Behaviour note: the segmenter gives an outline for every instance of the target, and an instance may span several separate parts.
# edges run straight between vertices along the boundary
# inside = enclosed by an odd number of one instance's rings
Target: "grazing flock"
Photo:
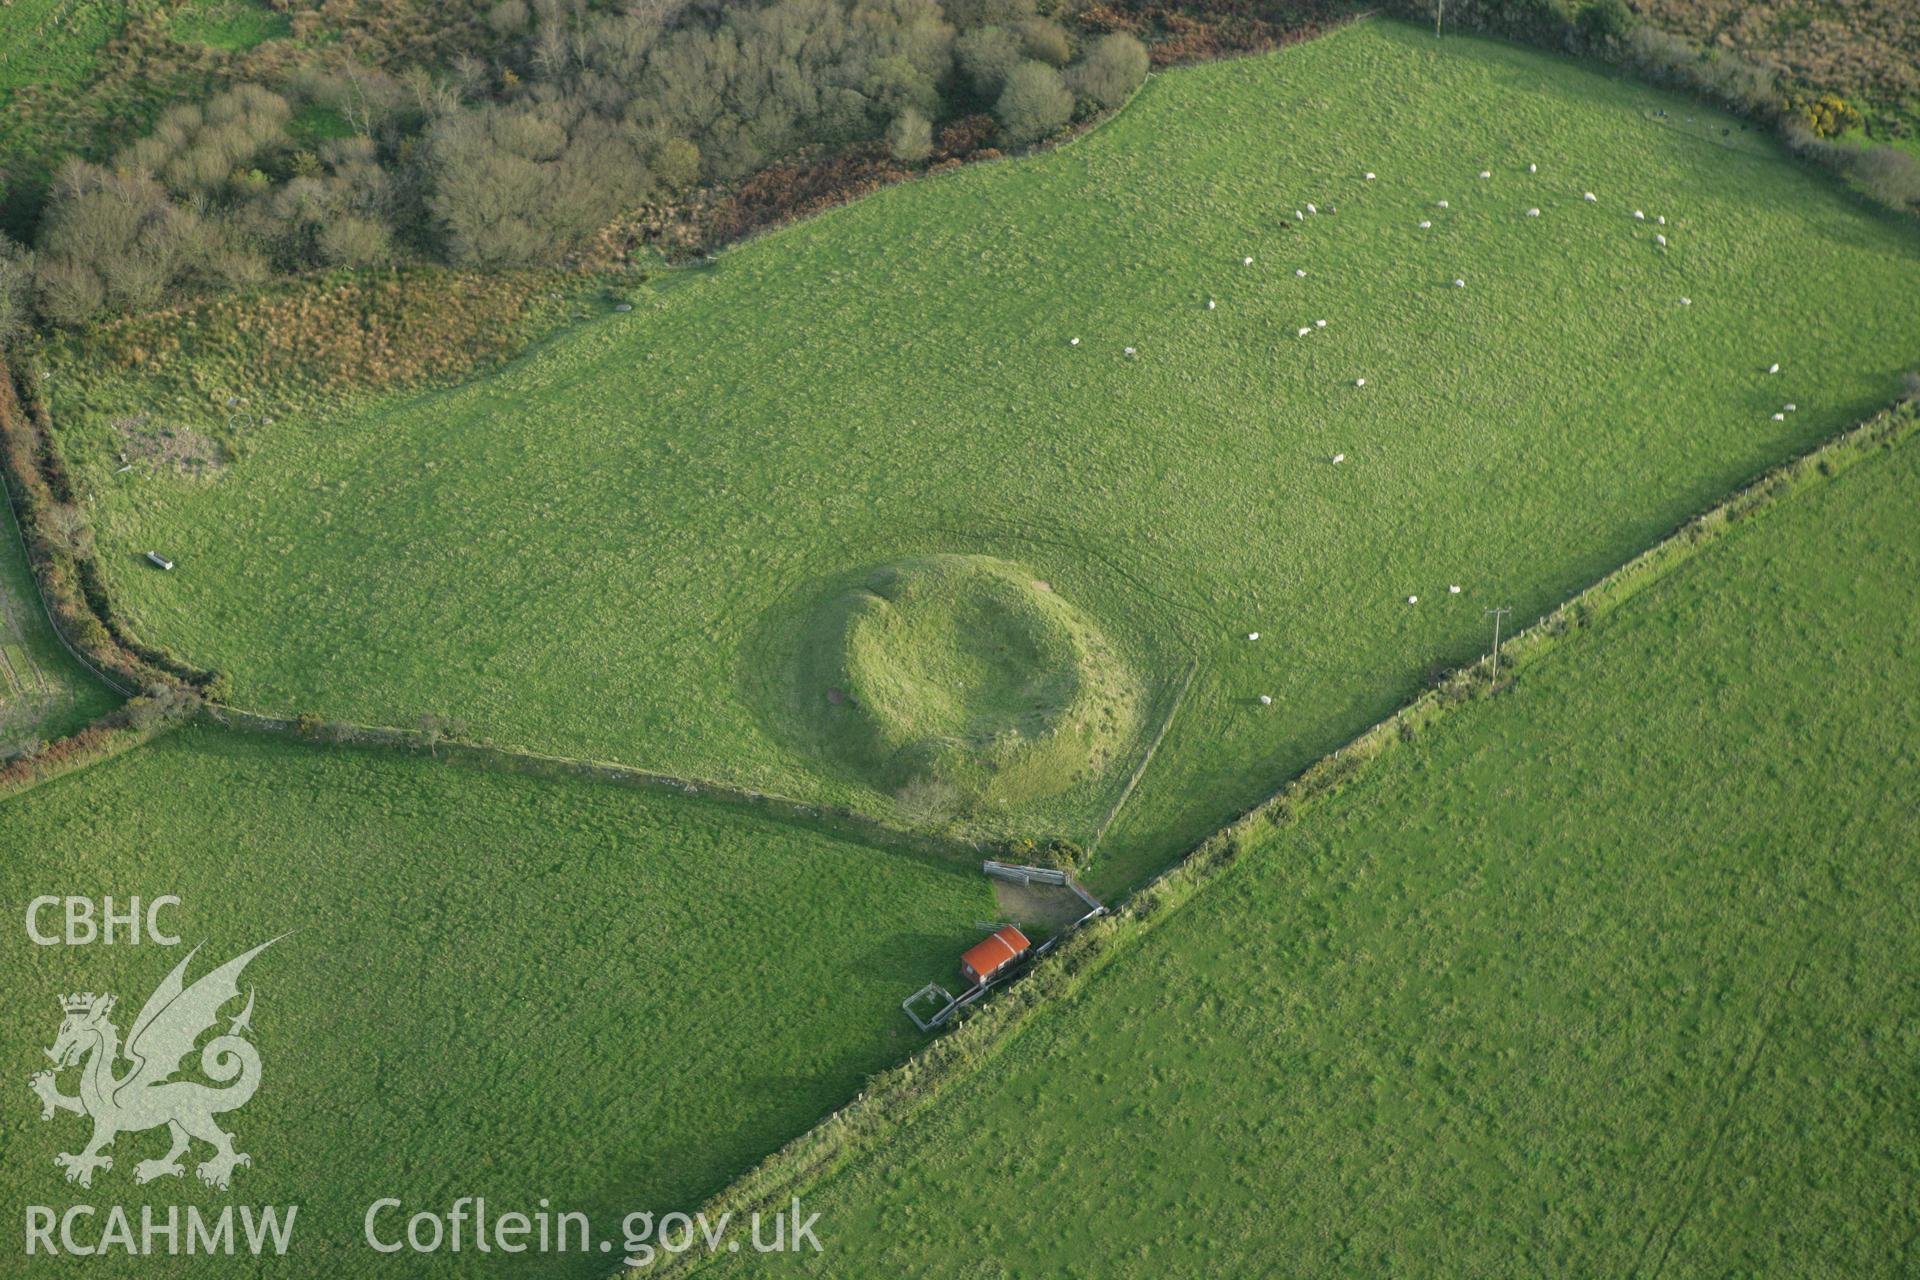
[[[1323,213],[1315,202],[1307,202],[1292,211],[1292,220],[1298,224]],[[1633,221],[1665,227],[1668,219],[1663,215],[1650,215],[1636,207],[1631,214]],[[1304,339],[1327,327],[1326,319],[1318,319],[1297,328],[1297,336]],[[1797,411],[1797,404],[1788,403],[1771,417],[1774,422],[1784,421],[1787,414]],[[1669,246],[1665,232],[1655,232],[1652,246],[1663,253]],[[1523,216],[1530,219],[1544,217],[1542,207],[1525,208]],[[1600,204],[1598,193],[1589,190],[1582,193],[1583,203]],[[1331,455],[1330,463],[1336,467],[1347,461],[1347,453],[1341,452]],[[1433,209],[1445,211],[1450,208],[1449,199],[1441,198],[1433,202]],[[1435,224],[1429,216],[1418,221],[1418,230],[1430,230]],[[1463,275],[1452,279],[1452,288],[1465,289],[1468,285]],[[1129,360],[1138,358],[1138,349],[1127,345],[1122,352]],[[1204,310],[1217,311],[1217,300],[1210,296],[1205,299]],[[1767,375],[1777,375],[1782,366],[1775,361],[1764,370]],[[1245,254],[1240,260],[1243,267],[1253,267],[1255,256]],[[1260,706],[1271,706],[1272,697],[1263,693],[1257,697]],[[1361,389],[1368,385],[1366,377],[1355,377],[1353,387]],[[1478,171],[1479,180],[1492,180],[1493,172],[1488,169]],[[1305,267],[1295,267],[1295,278],[1305,279],[1309,274]],[[1420,603],[1417,593],[1404,597],[1408,607]],[[1463,589],[1459,584],[1449,584],[1449,595],[1460,595]],[[1377,178],[1376,172],[1363,172],[1363,182],[1374,182]],[[1683,295],[1677,301],[1683,307],[1692,306],[1692,297]],[[1526,165],[1527,174],[1538,174],[1538,164],[1531,162]],[[1258,641],[1261,633],[1254,631],[1246,634],[1247,641]],[[1078,348],[1082,340],[1075,335],[1069,339],[1069,346]],[[1337,214],[1337,206],[1329,204],[1324,212],[1329,215]]]

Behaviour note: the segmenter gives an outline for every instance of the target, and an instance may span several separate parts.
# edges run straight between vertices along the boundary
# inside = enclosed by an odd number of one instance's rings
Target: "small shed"
[[[1029,939],[1016,927],[1009,924],[966,951],[961,958],[961,973],[969,983],[977,986],[989,981],[1011,964],[1027,953],[1031,946]]]

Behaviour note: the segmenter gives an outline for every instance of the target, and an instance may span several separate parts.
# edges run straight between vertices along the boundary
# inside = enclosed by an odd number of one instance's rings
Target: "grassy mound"
[[[834,1230],[828,1253],[787,1260],[772,1275],[979,1275],[968,1250],[989,1239],[998,1274],[1050,1274],[1068,1256],[1080,1276],[1224,1276],[1304,1275],[1915,1275],[1920,1133],[1912,1084],[1920,945],[1912,781],[1920,729],[1909,659],[1920,631],[1911,496],[1920,485],[1918,439],[1754,519],[1526,671],[1509,694],[1469,707],[1291,826],[1255,836],[1237,864],[1002,1046],[873,1151],[792,1190]],[[701,1280],[769,1271],[723,1255]]]
[[[633,289],[634,311],[597,310],[481,379],[368,405],[283,399],[226,352],[121,368],[77,339],[49,355],[51,411],[94,518],[107,584],[143,639],[230,674],[242,705],[388,723],[454,714],[501,743],[632,763],[867,810],[888,797],[792,738],[783,654],[817,618],[799,594],[856,566],[954,552],[1020,561],[1093,616],[1139,677],[1166,684],[1198,658],[1199,670],[1149,769],[1099,845],[1096,884],[1126,885],[1421,689],[1426,671],[1485,651],[1493,605],[1531,619],[1767,467],[1873,412],[1897,393],[1920,329],[1920,238],[1763,144],[1719,146],[1730,117],[1530,51],[1375,21],[1277,54],[1157,75],[1112,123],[1048,154],[907,183]],[[122,466],[119,421],[139,414],[220,437],[228,394],[247,397],[259,425],[233,433],[234,462],[215,481]],[[1112,797],[1074,788],[1006,821],[1069,835],[1094,829]],[[150,546],[178,560],[176,573],[151,571]]]
[[[1138,719],[1139,693],[1123,662],[1099,632],[1031,572],[993,557],[948,555],[882,565],[827,601],[797,655],[794,700],[815,743],[927,820],[947,812],[989,810],[1054,795],[1107,770]]]

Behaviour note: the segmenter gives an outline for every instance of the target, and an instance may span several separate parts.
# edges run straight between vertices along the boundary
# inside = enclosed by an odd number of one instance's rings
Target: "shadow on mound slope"
[[[1137,683],[1113,647],[1087,619],[1022,566],[987,556],[940,555],[883,564],[829,584],[790,643],[785,680],[785,732],[802,748],[897,799],[903,819],[920,826],[991,814],[1059,793],[1110,769],[1137,727],[1141,700]]]

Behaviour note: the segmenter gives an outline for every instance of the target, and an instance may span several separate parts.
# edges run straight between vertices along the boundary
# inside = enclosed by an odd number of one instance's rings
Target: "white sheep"
[[[1690,306],[1692,303],[1691,297],[1683,296],[1680,300],[1682,306]]]
[[[1247,266],[1251,266],[1254,261],[1253,257],[1249,256],[1243,258],[1243,265]]]
[[[1217,305],[1215,300],[1210,298],[1207,302],[1207,309],[1210,311],[1215,310]]]
[[[1466,288],[1466,283],[1463,278],[1456,278],[1453,285],[1457,288]]]
[[[1537,207],[1527,209],[1526,217],[1535,218],[1541,216],[1541,210]]]
[[[1459,585],[1453,584],[1448,587],[1449,594],[1456,595],[1461,593],[1462,589]]]
[[[1416,605],[1418,602],[1418,595],[1409,595],[1406,599],[1406,603],[1410,605]]]
[[[1136,348],[1129,346],[1124,348],[1124,354],[1128,357],[1132,357],[1136,356]]]
[[[1772,415],[1772,420],[1778,422],[1782,422],[1786,419],[1784,413],[1777,412]]]
[[[1305,278],[1307,274],[1306,270],[1297,268],[1294,273],[1299,278]]]
[[[1588,191],[1583,193],[1583,199],[1587,202],[1597,202],[1597,197],[1595,193]]]
[[[1777,374],[1781,368],[1780,364],[1778,362],[1771,364],[1767,371],[1770,374]]]
[[[1528,173],[1537,173],[1537,163],[1530,163],[1528,167]]]
[[[1437,201],[1436,206],[1441,209],[1446,209],[1450,207],[1449,202],[1444,199]]]
[[[1659,216],[1657,219],[1658,224],[1663,226],[1666,225],[1667,219],[1663,216]]]
[[[1422,229],[1430,229],[1432,225],[1431,220],[1423,220],[1417,225]]]
[[[1784,406],[1784,411],[1790,413],[1797,411],[1797,405],[1793,403],[1789,403]]]
[[[1478,175],[1481,180],[1490,179],[1491,175],[1490,170],[1481,170]]]
[[[1317,214],[1318,212],[1317,206],[1310,202],[1305,206],[1307,212],[1311,214]]]
[[[1332,464],[1337,465],[1342,464],[1345,460],[1347,456],[1343,453],[1337,453],[1331,460]]]
[[[1366,384],[1366,379],[1362,377],[1355,380],[1355,387],[1364,387]]]
[[[1322,328],[1326,327],[1327,321],[1323,319],[1317,319],[1314,323],[1315,328]]]
[[[1646,217],[1643,211],[1636,209],[1633,213],[1633,217],[1637,220],[1644,221]]]
[[[1664,247],[1667,245],[1667,240],[1664,234],[1656,234],[1655,238],[1656,242],[1659,246]]]
[[[1250,641],[1258,641],[1261,637],[1260,633],[1256,631],[1247,634],[1247,639]]]
[[[1268,695],[1259,695],[1259,701],[1262,706],[1267,706],[1272,704],[1272,698]]]
[[[1303,326],[1298,329],[1298,336],[1303,337],[1307,336],[1312,332],[1311,328]]]
[[[1294,211],[1294,216],[1297,221],[1304,221],[1304,214],[1298,209]]]
[[[1366,172],[1364,175],[1365,180],[1370,181],[1375,180],[1376,175],[1372,172]]]
[[[1070,346],[1077,347],[1080,343],[1080,339],[1077,337],[1070,338]]]

